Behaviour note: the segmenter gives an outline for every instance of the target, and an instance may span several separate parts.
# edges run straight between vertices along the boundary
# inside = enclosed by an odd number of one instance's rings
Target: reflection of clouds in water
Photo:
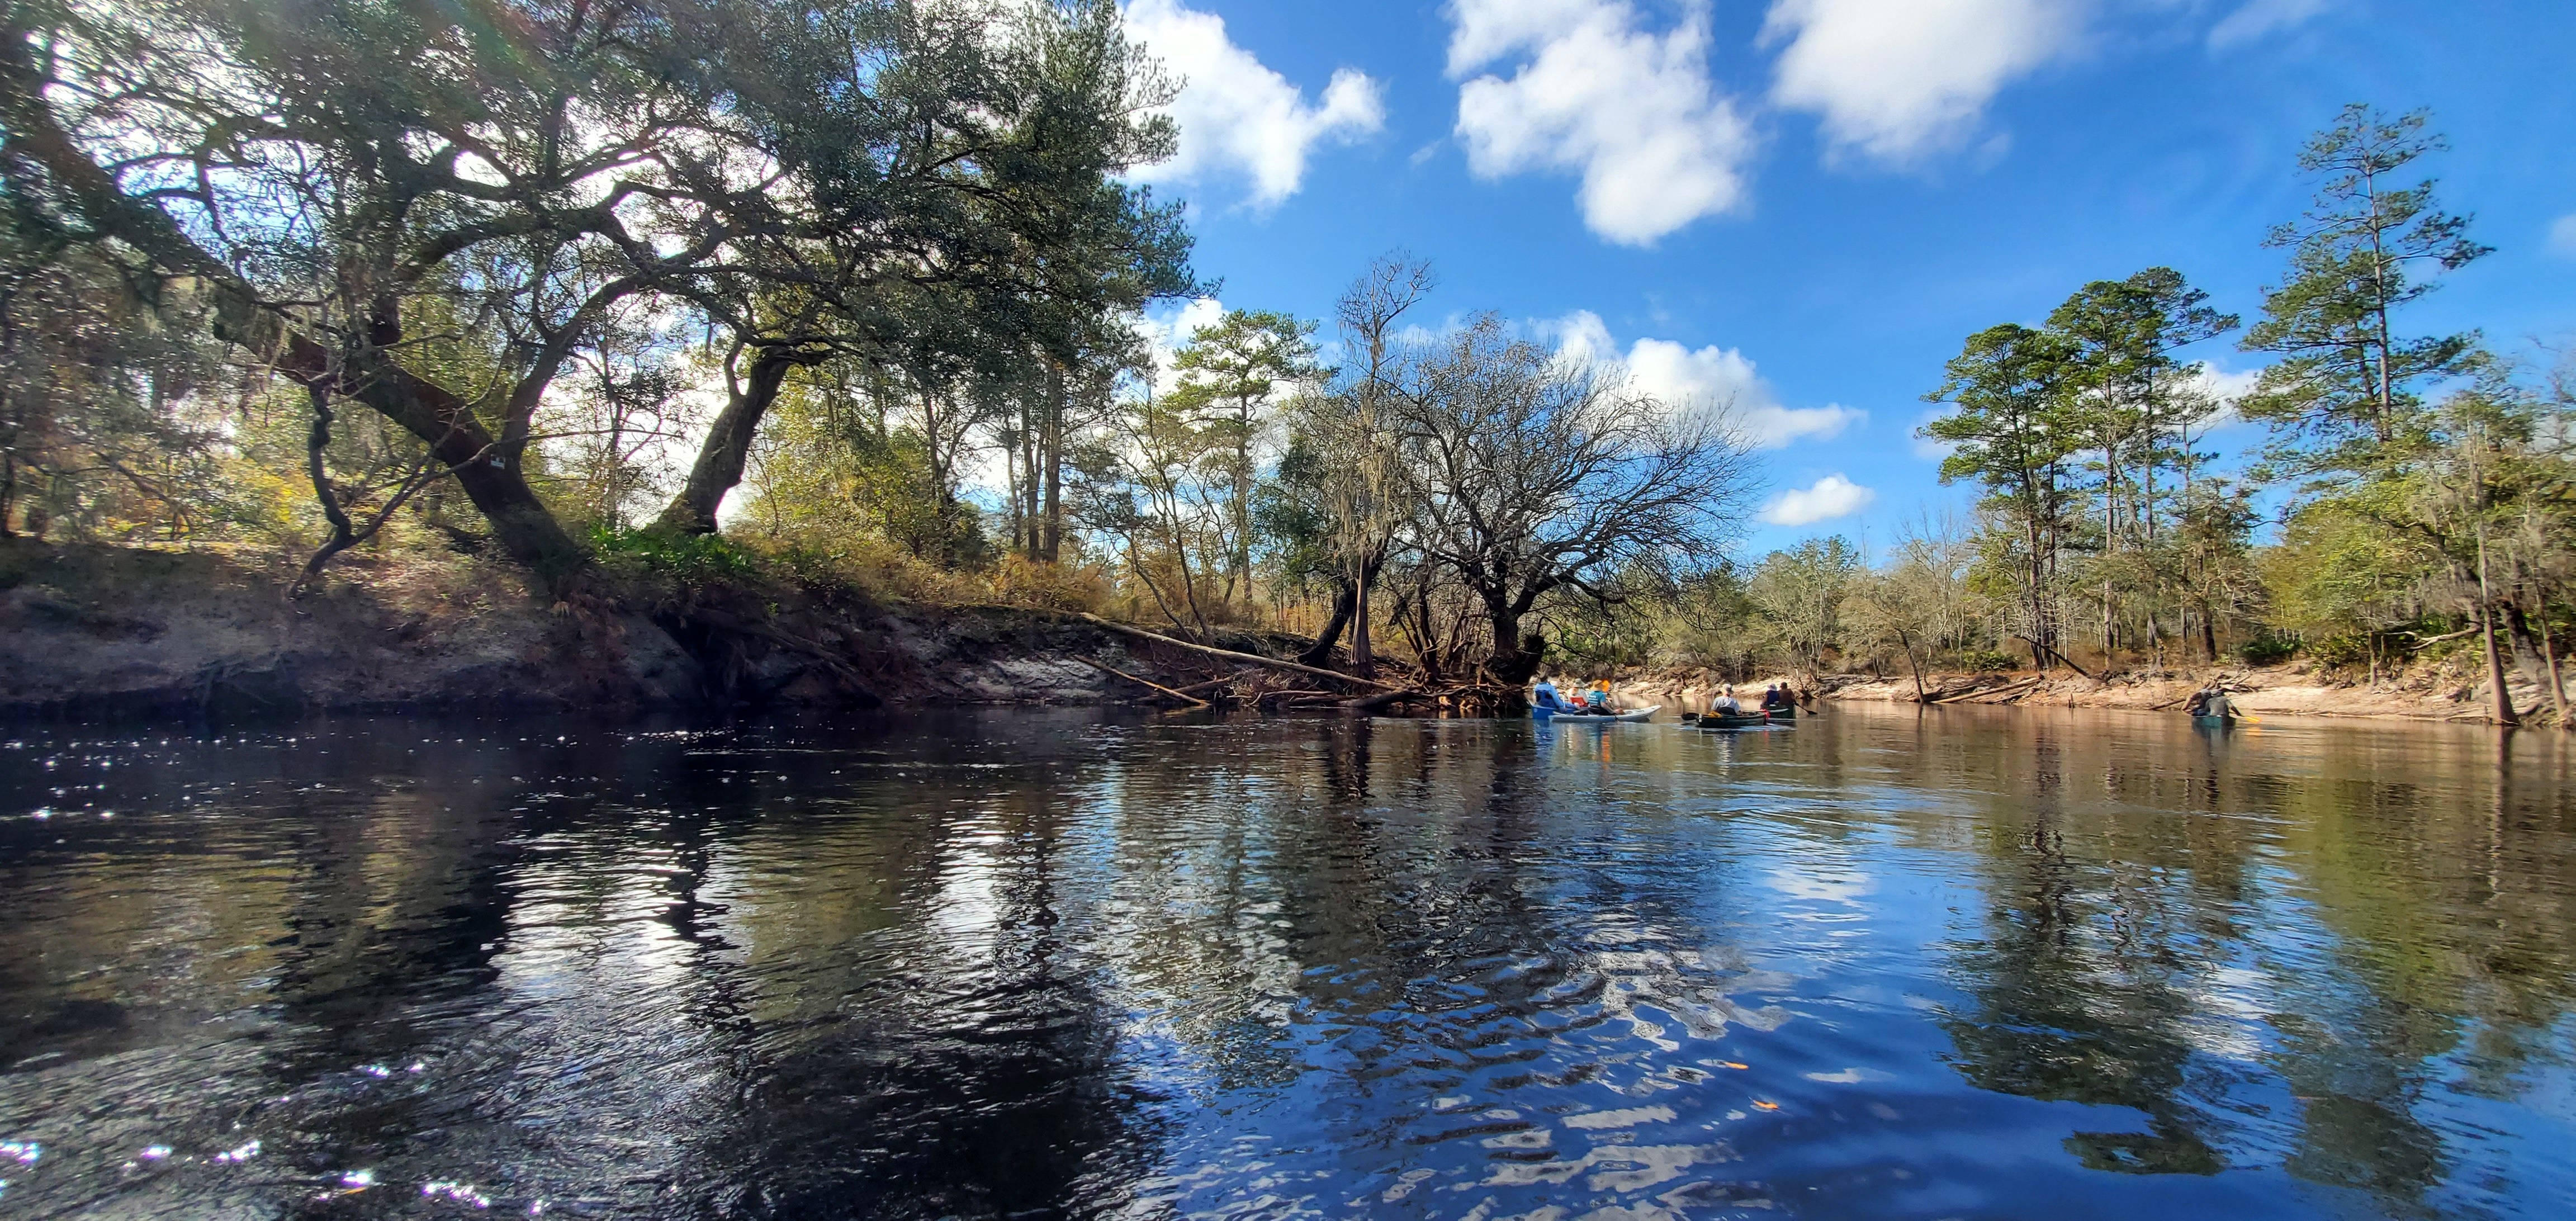
[[[1540,1162],[1506,1162],[1495,1167],[1481,1183],[1486,1186],[1564,1185],[1583,1175],[1586,1187],[1594,1191],[1634,1191],[1667,1183],[1695,1166],[1737,1161],[1737,1155],[1726,1142],[1691,1145],[1598,1145],[1577,1159]]]
[[[2226,966],[2205,973],[2197,985],[2189,989],[2198,1012],[2181,1027],[2181,1036],[2206,1055],[2247,1063],[2261,1062],[2272,1050],[2266,1032],[2270,1016],[2275,1010],[2270,982],[2263,974],[2242,967]]]
[[[947,845],[934,895],[926,908],[929,921],[940,933],[934,942],[954,953],[972,955],[983,953],[991,938],[998,932],[1003,910],[999,892],[1004,879],[1003,868],[994,851],[1004,843],[1000,831],[987,825],[960,828]]]
[[[708,1213],[757,1189],[780,1211],[978,1213],[970,1192],[1014,1193],[1008,1208],[1104,1215],[1732,1216],[1794,1203],[1813,1215],[2315,1215],[2294,1193],[2319,1180],[2408,1215],[2520,1215],[2569,1181],[2544,1153],[2567,1092],[2549,1040],[2566,1022],[2564,777],[2545,768],[2500,797],[2494,743],[2464,755],[2419,731],[2238,739],[2265,770],[2236,778],[2147,731],[2062,733],[2075,714],[1926,722],[1855,709],[1750,740],[1477,723],[1046,728],[1035,713],[833,749],[629,735],[632,796],[586,804],[614,767],[495,745],[395,800],[332,795],[400,768],[345,737],[269,806],[207,787],[115,793],[118,816],[0,823],[62,883],[26,888],[0,935],[0,961],[61,975],[26,1003],[48,1026],[10,1066],[0,1137],[44,1144],[41,1173],[0,1141],[11,1206],[69,1216],[72,1188],[132,1216],[257,1180],[285,1193],[458,1191],[411,1207],[520,1209],[542,1190],[579,1187],[616,1215]],[[333,1142],[356,1126],[436,1142],[357,1152]],[[445,818],[521,774],[507,816]],[[2427,1021],[2461,1032],[2454,1052],[2425,1056]]]
[[[1770,871],[1765,883],[1774,890],[1794,898],[1833,902],[1850,902],[1875,891],[1875,882],[1869,875],[1849,868],[1781,868]]]

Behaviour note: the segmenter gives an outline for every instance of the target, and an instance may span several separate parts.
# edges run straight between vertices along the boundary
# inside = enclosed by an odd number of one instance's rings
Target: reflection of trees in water
[[[2464,1069],[2471,1088],[2511,1097],[2515,1070],[2544,1048],[2571,1010],[2570,810],[2564,778],[2515,789],[2534,758],[2494,764],[2376,730],[2318,734],[2306,752],[2275,739],[2265,749],[2153,730],[2125,742],[2106,735],[2067,736],[2036,718],[1977,725],[1991,740],[1927,782],[1981,794],[1988,901],[1982,938],[1955,951],[1954,977],[1975,1002],[1948,1022],[1966,1076],[1977,1085],[2029,1097],[2133,1106],[2150,1117],[2146,1132],[2071,1137],[2069,1150],[2103,1168],[2206,1172],[2231,1162],[2278,1162],[2300,1177],[2364,1190],[2399,1208],[2414,1208],[2484,1142],[2448,1142],[2424,1109],[2433,1084]],[[2212,1045],[2208,1018],[2235,1007],[2262,1024],[2253,1043]],[[2261,1065],[2291,1094],[2294,1112],[2271,1118],[2243,1092],[2267,1090]],[[2316,922],[2326,939],[2281,936]]]
[[[1629,1155],[1554,1148],[1552,1115],[1585,1098],[1674,1087],[1653,1041],[1718,1034],[1729,1020],[1778,1021],[1735,1009],[1723,994],[1745,973],[1695,911],[1725,878],[1676,869],[1668,851],[1622,859],[1604,839],[1653,839],[1655,813],[1608,792],[1594,809],[1559,806],[1602,773],[1596,736],[1558,752],[1519,726],[1334,719],[1274,726],[1228,739],[1242,754],[1158,754],[1162,766],[1126,772],[1115,794],[1119,902],[1087,914],[1132,1006],[1155,1014],[1185,1053],[1176,1080],[1228,1093],[1239,1122],[1257,1125],[1263,1105],[1286,1107],[1263,1137],[1301,1141],[1326,1199],[1413,1188],[1372,1174],[1378,1149],[1387,1173],[1497,1174],[1534,1192]],[[1641,1190],[1721,1155],[1699,1145],[1652,1146],[1634,1154],[1662,1162],[1627,1173]],[[1564,790],[1551,777],[1560,767],[1582,774]],[[1603,1129],[1604,1147],[1641,1134]],[[1465,1155],[1434,1151],[1453,1139],[1469,1145]],[[1625,1179],[1601,1168],[1602,1192]]]
[[[1945,1020],[1967,1079],[1983,1088],[2044,1100],[2131,1107],[2148,1115],[2144,1132],[2078,1132],[2064,1142],[2070,1151],[2094,1169],[2151,1173],[2216,1173],[2226,1163],[2210,1137],[2214,1123],[2188,1077],[2194,1049],[2183,1027],[2198,1009],[2186,964],[2202,952],[2170,918],[2154,879],[2134,864],[2105,866],[2069,856],[2069,767],[2060,733],[2043,723],[2004,757],[2029,759],[2027,772],[2004,771],[1995,821],[1986,827],[1992,901],[1983,941],[1961,949],[1953,969],[1974,1007]],[[2079,841],[2097,827],[2072,827]]]
[[[1120,765],[1084,737],[1085,720],[1023,716],[946,718],[893,742],[870,742],[889,767],[854,784],[795,778],[792,792],[844,791],[832,815],[749,828],[732,849],[746,867],[725,896],[744,974],[753,981],[734,1095],[718,1129],[698,1134],[703,1208],[773,1216],[997,1216],[1117,1206],[1151,1157],[1152,1132],[1137,1116],[1145,1101],[1116,1059],[1124,1014],[1104,1000],[1097,964],[1069,939],[1062,883],[1069,825],[1091,813],[1076,798],[1095,775]]]
[[[2510,1097],[2520,1092],[2512,1079],[2549,1041],[2576,1003],[2576,964],[2565,938],[2576,922],[2576,896],[2570,888],[2572,818],[2561,744],[2500,735],[2490,761],[2457,751],[2408,751],[2379,737],[2325,741],[2320,777],[2263,785],[2318,922],[2333,935],[2328,963],[2281,963],[2281,986],[2296,1002],[2276,1022],[2283,1044],[2272,1062],[2302,1101],[2300,1144],[2289,1164],[2295,1174],[2412,1201],[2456,1173],[2453,1164],[2476,1151],[2471,1144],[2447,1140],[2423,1111],[2435,1087]],[[2544,783],[2517,787],[2515,776],[2537,772]]]
[[[246,1114],[286,1184],[309,1165],[375,1165],[386,1179],[518,1177],[531,1194],[598,1192],[615,1211],[913,1216],[1121,1208],[1156,1161],[1221,1160],[1154,1090],[1223,1090],[1240,1115],[1314,1140],[1309,1166],[1364,1173],[1374,1149],[1462,1174],[1522,1166],[1534,1191],[1576,1179],[1584,1139],[1531,1105],[1515,1120],[1468,1113],[1512,1097],[1557,1107],[1671,1068],[1653,1047],[1746,1018],[1726,997],[1748,979],[1727,948],[1725,861],[1894,836],[1971,874],[1986,900],[1947,965],[1966,999],[1945,1022],[1964,1078],[1990,1091],[2135,1108],[2135,1122],[2086,1121],[2067,1150],[2107,1170],[2187,1172],[2262,1165],[2371,1193],[2388,1211],[2452,1211],[2465,1182],[2513,1177],[2512,1156],[2456,1137],[2458,1092],[2516,1098],[2568,1029],[2576,822],[2562,746],[2528,737],[2497,761],[2366,729],[2268,741],[2103,730],[2022,713],[1917,732],[1827,719],[1756,739],[1566,731],[1539,745],[1528,727],[1334,719],[1209,729],[1186,721],[1125,728],[1017,713],[937,719],[885,734],[582,735],[518,727],[420,764],[399,735],[333,737],[329,755],[210,751],[205,765],[118,771],[116,805],[167,808],[173,786],[233,783],[214,818],[0,827],[14,920],[0,924],[0,1046],[65,1059],[8,1084],[153,1118],[186,1114],[212,1137]],[[121,1075],[114,1052],[195,1042],[184,1090]],[[419,1055],[423,1086],[357,1080],[357,1065]],[[264,1042],[205,1020],[255,1009]],[[1458,1114],[1416,1105],[1449,1094],[1478,1100]]]
[[[32,1023],[0,1024],[0,1035],[36,1034],[29,1052],[153,1048],[142,1075],[106,1061],[58,1069],[16,1105],[113,1107],[116,1157],[157,1140],[193,1153],[262,1138],[258,1170],[290,1209],[306,1206],[305,1167],[371,1167],[385,1183],[438,1179],[561,1199],[586,1196],[625,1212],[688,1210],[784,1215],[994,1215],[1086,1198],[1088,1175],[1122,1180],[1137,1138],[1110,1062],[1116,1036],[1087,975],[1055,952],[1051,872],[1061,810],[1035,795],[1015,807],[992,793],[1035,794],[1097,752],[1067,725],[1019,716],[1004,743],[967,721],[825,753],[745,735],[652,734],[392,722],[348,725],[284,751],[211,750],[216,768],[129,768],[124,823],[95,825],[111,863],[81,866],[82,888],[34,904],[0,933],[0,968],[27,964],[12,999],[87,988],[146,1008],[111,1047],[66,1043]],[[64,1179],[107,1126],[55,1133],[49,1177],[74,1191],[206,1192],[207,1181],[121,1179],[111,1158],[94,1189]],[[938,945],[921,937],[941,876],[974,871],[991,900],[977,925]],[[179,786],[223,795],[177,839],[134,811],[176,809]],[[999,757],[1024,768],[1006,783],[968,767]],[[139,931],[167,928],[163,953],[133,955]],[[438,744],[435,767],[406,748]]]

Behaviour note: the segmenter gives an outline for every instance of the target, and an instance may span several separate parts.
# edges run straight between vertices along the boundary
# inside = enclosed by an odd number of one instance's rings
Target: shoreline
[[[0,718],[77,720],[275,713],[756,711],[904,706],[1152,706],[1154,692],[1203,685],[1209,662],[1064,610],[1019,606],[878,602],[851,590],[785,586],[658,586],[574,605],[543,603],[516,590],[505,571],[466,562],[441,569],[389,565],[290,604],[284,574],[218,552],[0,542]],[[2243,712],[2264,716],[2491,724],[2481,688],[2456,660],[2429,660],[2374,684],[2309,663],[2135,672],[2094,679],[2013,672],[1927,674],[1930,703],[2174,711],[2205,681],[2219,681]],[[1621,706],[1702,709],[1727,680],[1711,669],[1614,671],[1610,687]],[[1917,703],[1910,677],[1827,676],[1813,687],[1776,675],[1732,683],[1741,693],[1784,681],[1822,703]],[[1276,659],[1294,655],[1305,642],[1276,634],[1233,633],[1220,643]],[[2508,684],[2516,706],[2534,721],[2553,713],[2547,692],[2527,673]]]
[[[2376,684],[2343,679],[2307,663],[2266,667],[2218,667],[2205,671],[2130,672],[2097,679],[2065,674],[2045,677],[2022,672],[1926,674],[1925,685],[1932,699],[1917,701],[1910,677],[1827,676],[1812,692],[1814,702],[1938,706],[1965,705],[2098,709],[2178,713],[2196,690],[2212,680],[2220,684],[2240,711],[2262,717],[2493,724],[2481,690],[2455,682],[2438,665]],[[1702,708],[1726,683],[1703,672],[1633,672],[1612,683],[1613,696],[1623,705],[1663,704],[1674,710]],[[2546,690],[2523,682],[2509,682],[2508,689],[2528,723],[2552,708]],[[1782,681],[1800,688],[1796,680],[1774,675],[1733,684],[1739,695]]]

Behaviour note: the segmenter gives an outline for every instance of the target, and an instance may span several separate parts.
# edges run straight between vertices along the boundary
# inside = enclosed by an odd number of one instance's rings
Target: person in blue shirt
[[[1532,702],[1534,707],[1555,711],[1570,711],[1571,707],[1562,697],[1555,686],[1549,680],[1541,679],[1536,685],[1532,694]]]
[[[1613,715],[1612,700],[1605,684],[1596,682],[1587,700],[1590,711],[1598,715]]]

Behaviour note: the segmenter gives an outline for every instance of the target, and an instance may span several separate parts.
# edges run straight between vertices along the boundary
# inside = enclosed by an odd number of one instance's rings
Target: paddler
[[[2215,685],[2196,692],[2187,708],[2189,715],[2196,717],[2209,717],[2232,720],[2235,716],[2232,704],[2222,689]]]
[[[1554,712],[1562,712],[1575,710],[1561,695],[1551,681],[1541,678],[1532,691],[1532,703],[1534,707]]]

